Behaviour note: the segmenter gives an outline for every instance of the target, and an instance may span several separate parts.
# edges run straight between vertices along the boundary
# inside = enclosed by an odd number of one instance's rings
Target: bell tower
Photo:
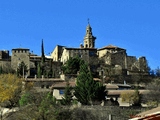
[[[95,38],[92,34],[92,29],[89,23],[89,18],[88,21],[88,26],[86,28],[86,34],[84,38],[84,48],[94,48],[95,46],[95,42],[96,36]]]

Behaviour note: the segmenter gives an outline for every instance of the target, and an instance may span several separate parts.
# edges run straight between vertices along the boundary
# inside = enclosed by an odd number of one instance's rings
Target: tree
[[[23,61],[19,64],[19,65],[17,69],[17,75],[19,76],[23,76],[24,79],[24,76],[27,71],[27,67]]]
[[[155,76],[155,71],[154,70],[150,70],[150,75],[153,79]]]
[[[140,106],[141,104],[141,97],[139,93],[138,89],[135,89],[135,91],[131,92],[132,91],[128,91],[122,92],[120,96],[121,96],[123,102],[129,102],[127,103],[132,104],[132,106]]]
[[[101,94],[104,95],[105,91],[101,91],[104,90],[103,85],[102,85],[99,83],[93,80],[92,74],[91,73],[89,69],[88,70],[88,65],[86,63],[82,62],[81,62],[79,74],[77,78],[76,85],[74,89],[75,90],[74,94],[75,96],[78,100],[80,102],[85,105],[91,105],[95,100],[99,99],[99,95]],[[105,96],[104,96],[100,98],[105,98]]]
[[[45,60],[44,47],[43,43],[43,39],[42,39],[41,52],[41,62],[44,63],[45,61]]]
[[[146,89],[150,91],[148,92],[147,93],[143,95],[143,99],[146,100],[147,103],[150,104],[154,103],[153,107],[154,106],[158,106],[159,102],[160,104],[160,98],[159,100],[160,96],[160,79],[156,78],[158,79],[153,79],[153,81],[146,86]]]
[[[53,98],[53,95],[49,92],[44,98],[41,102],[39,107],[39,111],[40,117],[44,120],[48,120],[49,118],[49,114],[50,116],[52,112],[52,115],[54,113],[55,115],[56,111],[56,110],[59,111],[56,109],[56,100],[54,96]]]
[[[77,74],[77,73],[79,70],[80,66],[80,62],[83,61],[78,57],[71,58],[73,57],[69,58],[69,59],[62,67],[62,71],[63,69],[64,74]]]
[[[71,105],[72,99],[73,96],[71,91],[72,91],[73,88],[70,86],[69,81],[68,82],[67,80],[65,89],[64,93],[64,97],[62,99],[61,104],[66,105]]]
[[[45,73],[45,57],[44,50],[43,39],[42,39],[41,52],[41,65],[40,63],[41,67],[41,74],[44,75]]]
[[[31,96],[29,92],[25,92],[27,93],[24,93],[21,97],[19,101],[19,105],[22,106],[24,106],[30,103],[31,103]]]
[[[160,77],[160,68],[158,66],[157,69],[155,71],[157,77]]]
[[[3,103],[8,101],[9,102],[8,106],[11,107],[15,106],[18,102],[18,100],[20,96],[22,85],[22,79],[18,78],[16,75],[12,74],[1,74],[0,77],[0,103]]]
[[[139,91],[137,87],[134,92],[133,103],[132,107],[133,106],[141,106],[141,96]]]
[[[40,78],[41,78],[41,74],[42,76],[41,71],[41,67],[39,62],[38,65],[37,70],[38,68],[37,73],[37,77]]]

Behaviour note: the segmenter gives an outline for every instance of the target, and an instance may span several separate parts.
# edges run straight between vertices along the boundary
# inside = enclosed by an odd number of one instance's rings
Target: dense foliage
[[[3,103],[8,101],[9,102],[8,106],[10,107],[15,106],[18,102],[18,100],[20,96],[22,85],[22,79],[18,78],[16,75],[12,74],[1,74],[0,77],[0,103]]]
[[[21,77],[24,77],[26,72],[27,72],[27,65],[22,61],[18,66],[17,71],[17,75]]]
[[[105,87],[99,82],[94,81],[91,73],[89,69],[87,64],[83,62],[81,62],[79,74],[77,78],[76,85],[74,89],[75,90],[74,94],[78,101],[81,103],[85,105],[89,105],[93,104],[94,101],[99,100],[105,99]]]
[[[71,105],[72,101],[72,97],[73,97],[72,93],[72,89],[73,89],[70,85],[68,80],[66,83],[65,92],[64,90],[64,95],[61,102],[62,105]]]
[[[143,100],[150,106],[154,106],[155,107],[156,105],[157,107],[160,102],[160,79],[156,79],[158,78],[154,79],[152,79],[154,80],[145,87],[149,90],[146,94],[143,95]]]
[[[78,57],[71,58],[73,57],[69,58],[69,59],[62,67],[62,71],[63,69],[64,74],[77,74],[78,70],[79,72],[80,67],[80,63],[82,60]]]
[[[134,89],[136,90],[132,92],[130,91],[126,91],[121,93],[120,97],[121,97],[123,102],[128,102],[130,105],[135,106],[140,106],[141,102],[141,97],[139,92],[138,89]]]

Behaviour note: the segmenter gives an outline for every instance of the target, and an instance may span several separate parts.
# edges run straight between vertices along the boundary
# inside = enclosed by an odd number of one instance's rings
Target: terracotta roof
[[[62,81],[63,82],[58,82],[52,85],[53,88],[65,88],[66,86],[66,82]],[[76,83],[77,82],[69,82],[70,84],[70,86],[75,87]],[[92,78],[96,81],[101,81],[101,79],[97,78]]]
[[[53,90],[55,88],[65,88],[66,86],[66,82],[59,82],[57,83],[56,83],[53,85],[52,86]],[[71,87],[75,87],[75,84],[77,83],[73,82],[69,82],[69,83]]]
[[[118,49],[116,48],[120,49],[124,49],[113,45],[109,45],[104,47],[103,47],[98,50],[105,49]]]
[[[123,92],[134,92],[136,90],[108,90],[108,95],[119,95]],[[139,90],[140,94],[144,94],[149,91],[147,90]]]
[[[106,89],[118,89],[119,87],[117,85],[113,84],[104,84],[106,85]]]
[[[159,120],[160,118],[160,107],[156,107],[158,108],[154,108],[150,110],[140,113],[132,117],[134,118],[128,120]]]
[[[98,50],[95,48],[73,48],[65,47],[65,49],[72,50]]]
[[[98,81],[100,81],[101,83],[101,79],[97,78],[93,78],[93,80]]]
[[[160,106],[156,108],[154,108],[152,109],[138,114],[136,115],[141,115],[142,116],[151,114],[156,112],[160,112]]]

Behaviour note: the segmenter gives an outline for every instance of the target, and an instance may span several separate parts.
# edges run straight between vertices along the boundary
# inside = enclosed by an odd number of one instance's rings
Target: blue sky
[[[126,49],[128,55],[139,57],[142,56],[146,56],[149,65],[153,70],[159,66],[160,56],[160,49],[159,45],[160,37],[160,0],[13,0],[0,0],[0,50],[9,50],[20,47],[24,48],[28,48],[35,53],[39,55],[41,54],[41,42],[43,38],[44,44],[45,54],[50,55],[48,54],[52,52],[56,45],[62,45],[70,47],[79,47],[80,43],[83,43],[83,39],[85,34],[85,30],[87,25],[87,19],[90,18],[90,24],[92,28],[93,35],[97,37],[96,42],[96,48],[100,48],[111,44]]]

